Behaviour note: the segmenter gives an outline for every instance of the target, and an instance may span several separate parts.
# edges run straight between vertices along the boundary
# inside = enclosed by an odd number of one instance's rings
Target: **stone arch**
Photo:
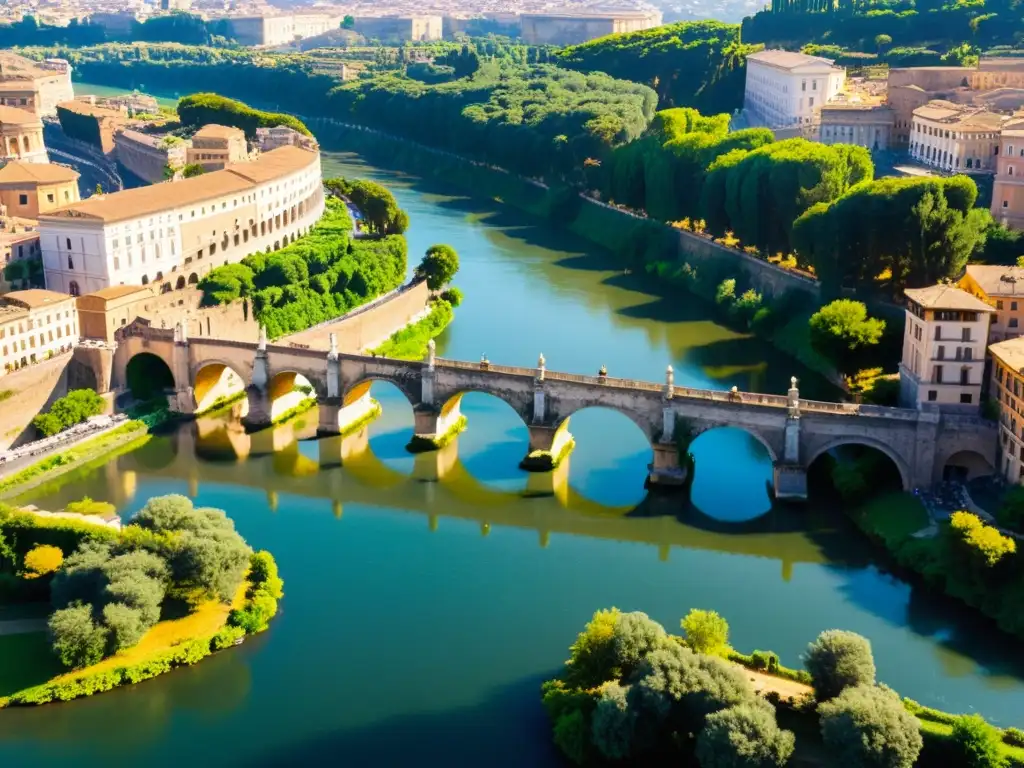
[[[519,418],[524,426],[529,426],[531,416],[532,402],[518,404],[489,389],[468,387],[454,392],[447,396],[441,404],[440,413],[446,416],[452,409],[461,405],[462,398],[467,394],[478,394],[485,395],[498,401],[509,407]]]
[[[649,443],[653,446],[660,431],[660,423],[654,424],[640,412],[595,402],[584,404],[568,413],[560,414],[556,425],[559,429],[575,415],[590,409],[599,409],[618,413],[624,416],[636,425],[644,435]]]
[[[326,397],[322,382],[308,377],[300,371],[293,370],[289,368],[271,371],[266,393],[272,421],[278,420],[285,412],[304,404],[311,398],[316,402]],[[305,391],[308,385],[310,391]]]
[[[189,285],[196,285],[199,280],[197,273],[193,272],[189,276],[187,281]]]
[[[183,275],[179,275],[175,284],[175,289],[180,290],[186,287],[186,277]]]
[[[354,382],[345,389],[342,397],[343,405],[350,405],[366,395],[374,382],[381,382],[393,385],[408,401],[412,409],[421,401],[418,394],[411,391],[406,383],[402,380],[380,375],[370,375]]]
[[[240,400],[247,400],[245,394],[249,385],[249,377],[242,373],[235,365],[219,359],[208,359],[197,365],[191,373],[191,380],[196,413],[210,409],[218,399],[225,399],[242,393]]]
[[[903,490],[908,491],[913,489],[912,480],[913,476],[910,468],[901,456],[885,443],[874,438],[863,436],[841,437],[828,442],[814,452],[807,460],[805,466],[809,469],[818,458],[829,451],[845,445],[860,445],[878,450],[892,461],[900,474]]]
[[[177,386],[171,366],[162,356],[146,350],[142,350],[133,354],[127,361],[125,367],[125,385],[135,397],[141,400],[148,400],[168,391],[173,391]]]
[[[147,275],[142,276],[141,284],[144,286],[149,284],[149,279]]]
[[[778,462],[778,457],[777,452],[768,439],[757,431],[741,424],[725,423],[697,423],[692,437],[694,440],[702,435],[717,429],[724,429],[729,428],[738,430],[752,437],[764,447],[773,463]]]
[[[966,481],[985,476],[995,474],[998,470],[989,459],[980,451],[970,447],[962,447],[958,446],[948,452],[946,456],[940,460],[936,468],[941,480],[951,480]]]

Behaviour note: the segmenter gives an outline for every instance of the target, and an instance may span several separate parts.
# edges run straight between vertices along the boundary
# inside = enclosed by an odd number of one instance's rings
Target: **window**
[[[971,328],[963,328],[962,332],[961,341],[971,341]]]
[[[69,253],[68,258],[68,269],[70,270],[74,270],[74,266],[72,257]]]
[[[963,367],[960,372],[960,385],[970,385],[970,371],[968,367]]]
[[[72,248],[71,240],[70,238],[66,238],[66,249],[70,251]]]
[[[1018,305],[1017,301],[1011,301],[1010,306],[1011,311],[1017,311],[1018,307]]]
[[[965,347],[963,357],[965,361],[973,361],[973,349],[969,347]]]
[[[937,400],[937,390],[929,390],[927,395],[927,399],[929,402],[933,402]]]
[[[55,202],[55,195],[52,193],[48,193],[47,196],[47,200],[50,204]]]
[[[936,359],[941,360],[945,359],[945,347],[941,344],[937,349]]]
[[[809,100],[809,107],[813,107],[814,105],[814,97],[810,97]]]
[[[938,365],[933,367],[933,383],[942,383],[943,373],[943,366]]]
[[[20,194],[19,197],[19,205],[27,205],[28,203],[28,198],[27,194]]]

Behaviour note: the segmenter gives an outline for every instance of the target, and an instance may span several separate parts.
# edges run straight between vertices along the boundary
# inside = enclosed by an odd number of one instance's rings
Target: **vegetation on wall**
[[[242,129],[249,139],[255,138],[256,128],[266,127],[287,126],[306,135],[311,135],[309,129],[298,119],[292,115],[278,112],[268,112],[255,109],[242,102],[213,93],[197,93],[181,98],[178,103],[177,112],[183,126],[198,128],[208,124],[218,124]]]

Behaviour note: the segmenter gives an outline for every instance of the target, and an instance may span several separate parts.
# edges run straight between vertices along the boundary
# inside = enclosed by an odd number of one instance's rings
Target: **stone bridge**
[[[123,329],[98,380],[98,392],[125,389],[129,361],[146,352],[165,362],[174,380],[173,409],[183,413],[195,413],[205,371],[231,370],[246,388],[248,403],[247,427],[259,428],[271,425],[272,400],[282,391],[292,391],[297,375],[311,383],[319,408],[319,431],[323,434],[342,434],[352,425],[364,422],[375,407],[368,394],[374,380],[393,383],[414,406],[416,438],[438,443],[464,425],[458,405],[466,392],[483,392],[503,400],[516,411],[528,427],[530,451],[558,452],[569,442],[568,425],[571,415],[587,407],[613,408],[631,419],[650,441],[654,455],[649,480],[653,484],[679,484],[686,476],[679,463],[680,447],[704,431],[725,426],[746,430],[764,446],[773,461],[775,494],[780,498],[806,498],[806,471],[819,455],[843,445],[856,444],[875,448],[894,461],[905,489],[926,488],[941,479],[951,465],[974,475],[994,466],[997,442],[996,425],[983,419],[943,413],[801,399],[794,379],[786,396],[676,387],[670,365],[663,383],[547,371],[542,355],[535,369],[435,359],[432,346],[426,361],[407,361],[269,344],[263,336],[255,343],[187,337],[182,329],[157,329],[136,323]]]

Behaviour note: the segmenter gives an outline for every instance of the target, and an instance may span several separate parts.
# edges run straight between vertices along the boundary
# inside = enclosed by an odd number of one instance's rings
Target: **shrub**
[[[228,619],[229,625],[240,627],[245,630],[246,634],[253,634],[263,631],[268,627],[270,619],[277,613],[277,601],[271,596],[263,592],[257,592],[246,604],[242,609],[233,609],[230,613]]]
[[[809,645],[804,664],[811,675],[818,701],[826,701],[838,695],[847,687],[872,684],[875,679],[875,666],[869,641],[855,633],[839,630],[829,630],[820,634],[816,640]]]
[[[779,728],[771,705],[758,699],[719,711],[708,716],[706,723],[697,740],[696,755],[701,768],[768,768],[772,766],[784,766],[794,751],[795,739],[793,733]]]
[[[956,764],[965,766],[965,768],[1000,768],[1007,763],[1001,753],[1001,740],[999,731],[978,715],[965,715],[954,721],[951,739],[952,743],[951,748]]]
[[[88,605],[76,604],[56,611],[49,617],[48,626],[54,651],[61,662],[67,667],[78,668],[96,663],[102,659],[105,652],[107,640],[107,631],[105,627],[96,624],[93,619],[91,609]]]
[[[237,640],[245,635],[245,630],[241,627],[230,625],[225,625],[212,637],[210,645],[212,651],[221,650],[232,646]]]
[[[728,640],[729,627],[726,620],[716,612],[692,609],[681,622],[681,626],[685,634],[687,645],[696,652],[717,655],[723,655],[729,651]]]
[[[771,651],[765,651],[755,650],[751,655],[754,668],[766,671],[773,674],[779,671],[780,661],[778,655]]]
[[[866,684],[845,688],[838,696],[818,706],[823,741],[834,757],[837,765],[870,768],[909,768],[914,765],[923,746],[923,742],[918,721],[904,707],[898,696],[888,688]]]
[[[554,726],[554,741],[561,751],[575,764],[582,765],[586,758],[586,751],[589,743],[587,722],[582,712],[578,709],[559,717]]]
[[[1009,727],[1004,729],[1002,737],[1003,742],[1012,746],[1024,748],[1024,731],[1013,727]]]
[[[1024,531],[1024,486],[1014,485],[1004,494],[1001,506],[996,513],[997,520],[1001,526],[1018,531]]]
[[[627,701],[627,689],[612,681],[606,686],[592,716],[591,730],[593,744],[604,757],[614,760],[626,758],[631,752],[634,718]]]
[[[107,653],[112,654],[136,645],[151,625],[144,620],[142,610],[120,602],[107,604],[102,610],[103,622],[109,630]]]
[[[566,681],[571,685],[585,688],[592,687],[621,676],[621,670],[616,661],[615,638],[616,628],[622,615],[618,608],[614,608],[596,611],[591,619],[570,647],[570,657],[567,662]]]
[[[52,545],[39,545],[28,552],[24,559],[24,566],[34,577],[52,573],[60,567],[63,561],[63,554],[60,548]]]
[[[459,306],[463,299],[463,294],[457,287],[451,286],[440,294],[441,299],[448,302],[453,308]]]
[[[953,513],[950,519],[950,527],[956,537],[974,554],[980,557],[986,565],[990,567],[995,565],[1007,555],[1016,553],[1016,542],[1013,538],[1001,534],[996,528],[984,524],[977,515],[967,512],[959,511]]]
[[[735,294],[736,284],[735,279],[726,279],[721,282],[716,289],[715,298],[716,304],[728,307],[736,300]]]
[[[70,502],[65,506],[65,511],[74,514],[98,516],[106,516],[116,513],[116,506],[107,502],[99,501],[95,501],[88,496],[84,496],[81,500]]]
[[[250,557],[249,570],[247,578],[250,585],[247,591],[247,598],[251,598],[257,590],[262,590],[275,599],[280,599],[283,595],[283,581],[279,576],[276,562],[271,554],[264,550],[253,553]]]
[[[50,436],[103,412],[106,402],[93,390],[85,389],[71,390],[66,396],[55,401],[46,414],[41,414],[33,419],[33,424],[43,436]]]
[[[628,675],[643,659],[651,651],[665,644],[668,639],[667,633],[660,624],[652,620],[644,612],[633,612],[620,615],[613,632],[613,645],[615,657],[615,666],[621,670],[621,674]]]

